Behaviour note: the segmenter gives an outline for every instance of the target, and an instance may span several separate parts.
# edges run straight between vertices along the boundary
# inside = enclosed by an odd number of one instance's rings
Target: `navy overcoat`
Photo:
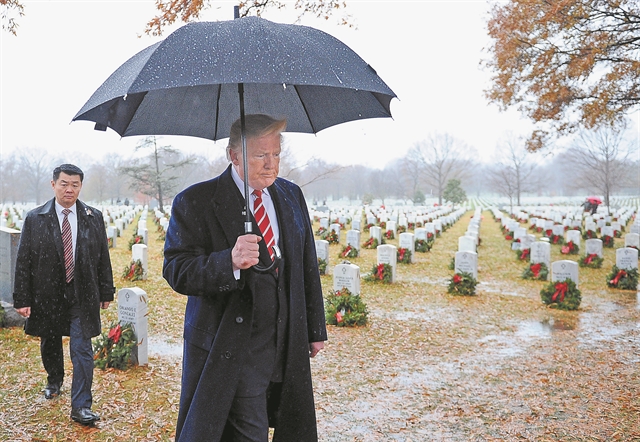
[[[251,270],[242,271],[241,280],[236,280],[233,274],[231,252],[238,236],[244,234],[244,200],[231,175],[231,167],[214,179],[191,186],[175,197],[165,242],[163,275],[175,292],[188,295],[185,317],[182,387],[176,437],[176,441],[219,441],[235,392],[241,365],[246,357],[252,322]],[[270,401],[269,413],[275,423],[274,442],[317,442],[316,422],[309,357],[309,343],[325,341],[327,337],[322,292],[312,228],[301,188],[279,177],[268,190],[273,199],[278,218],[283,258],[279,273],[288,297],[289,319],[284,377],[280,396]]]
[[[45,204],[30,211],[25,218],[21,232],[17,256],[13,298],[15,308],[31,307],[31,316],[26,320],[25,331],[28,335],[40,336],[68,336],[70,332],[70,320],[64,295],[66,286],[63,244],[59,221],[56,212],[53,198]],[[86,337],[94,337],[101,333],[100,311],[100,302],[113,302],[115,290],[105,225],[102,213],[96,209],[76,200],[78,230],[76,248],[74,279],[81,307],[81,326]]]

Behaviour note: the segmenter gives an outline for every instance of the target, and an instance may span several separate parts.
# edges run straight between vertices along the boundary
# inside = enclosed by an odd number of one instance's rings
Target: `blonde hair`
[[[250,114],[245,116],[245,130],[246,138],[256,138],[276,133],[281,134],[286,128],[286,119],[276,119],[268,115],[262,114]],[[241,122],[239,118],[232,125],[230,131],[229,143],[226,149],[227,160],[231,160],[229,152],[232,150],[236,152],[241,149],[242,145],[241,136]]]

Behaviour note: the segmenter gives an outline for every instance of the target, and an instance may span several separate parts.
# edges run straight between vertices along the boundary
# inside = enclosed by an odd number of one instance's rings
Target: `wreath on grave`
[[[352,294],[346,287],[338,291],[333,291],[326,297],[325,308],[325,316],[327,324],[331,325],[348,327],[363,326],[367,325],[368,315],[368,310],[366,305],[360,296]]]
[[[564,254],[570,254],[575,255],[579,253],[579,246],[572,241],[568,241],[561,249],[561,253]]]
[[[536,233],[542,233],[543,229],[544,228],[539,226],[535,228]]]
[[[448,293],[455,295],[471,296],[475,294],[475,289],[477,284],[477,280],[473,276],[471,273],[465,272],[461,272],[459,273],[455,273],[451,279],[448,288]]]
[[[364,226],[364,231],[366,232],[370,231],[370,228],[375,226],[374,225],[373,223],[369,223]]]
[[[359,252],[357,248],[351,246],[351,245],[347,245],[342,248],[342,250],[339,255],[339,258],[356,258],[359,256]]]
[[[401,233],[405,233],[407,231],[407,227],[406,227],[403,225],[399,225],[397,228],[397,230],[399,234]]]
[[[563,310],[577,310],[581,301],[581,291],[576,287],[575,282],[570,279],[566,279],[563,281],[559,281],[551,282],[540,291],[542,302],[551,308]]]
[[[622,236],[622,232],[618,230],[614,230],[614,237],[617,238],[621,238]]]
[[[419,221],[415,223],[415,227],[418,228],[422,228],[423,226],[423,222]]]
[[[319,227],[317,231],[316,230],[315,235],[321,237],[321,239],[325,239],[325,238],[327,234],[327,229],[324,227]]]
[[[524,279],[537,280],[541,280],[546,281],[548,277],[548,268],[545,263],[534,263],[525,268],[522,274],[522,278]]]
[[[113,248],[113,239],[112,237],[108,237],[108,248]]]
[[[367,240],[367,241],[363,243],[362,247],[368,249],[373,249],[377,248],[378,244],[378,240],[376,238],[372,237]]]
[[[558,235],[552,234],[550,238],[550,242],[553,244],[561,245],[564,244],[564,239],[563,235]]]
[[[508,232],[505,236],[505,240],[511,241],[513,240],[513,236],[511,232]]]
[[[570,228],[572,230],[576,230],[582,234],[582,227],[575,226]]]
[[[587,230],[582,233],[583,240],[584,239],[597,239],[597,234],[595,231],[591,230]]]
[[[133,245],[140,244],[144,244],[144,238],[141,236],[136,234],[135,233],[129,241],[129,250],[132,250]]]
[[[383,230],[387,228],[386,227],[387,223],[385,221],[381,221],[383,222],[380,222],[378,226]]]
[[[553,233],[552,229],[548,229],[544,231],[544,236],[550,238],[552,237]]]
[[[607,283],[608,287],[615,288],[623,290],[636,290],[638,285],[638,269],[626,269],[624,270],[620,269],[615,265],[613,265],[611,273],[607,277]]]
[[[422,239],[419,239],[415,241],[415,251],[417,252],[424,253],[429,251],[431,247],[431,245],[426,241]]]
[[[329,244],[338,244],[339,242],[339,238],[337,233],[335,230],[331,230],[331,231],[327,233],[325,238],[323,238],[329,242]]]
[[[103,370],[107,368],[115,368],[121,370],[125,370],[132,365],[131,352],[137,345],[137,340],[134,333],[132,325],[129,323],[122,325],[118,323],[112,323],[108,331],[103,333],[95,339],[93,344],[94,352],[94,360],[95,366]]]
[[[582,257],[578,262],[580,267],[595,268],[593,269],[601,268],[604,260],[603,258],[598,256],[598,254],[589,254]]]
[[[603,243],[603,247],[612,248],[614,247],[614,238],[613,236],[605,235],[602,238]]]
[[[326,260],[319,258],[318,259],[318,266],[319,274],[321,275],[325,275],[326,273],[327,266],[328,264]]]
[[[530,249],[522,249],[520,250],[515,250],[515,254],[516,254],[518,260],[522,261],[526,261],[530,259]]]
[[[143,279],[144,272],[141,260],[137,259],[139,260],[131,261],[130,265],[125,267],[122,274],[122,279],[133,281],[137,281]]]
[[[392,273],[392,269],[391,265],[384,263],[374,265],[370,273],[364,277],[365,281],[386,283],[391,283]]]
[[[384,234],[384,236],[386,239],[393,240],[395,237],[393,230],[386,230]]]
[[[397,253],[397,262],[399,263],[406,264],[410,264],[411,262],[411,252],[409,249],[405,248],[398,248]]]
[[[407,226],[409,230],[415,230],[416,226],[416,223],[412,222],[408,222]]]
[[[430,249],[433,245],[435,241],[435,237],[433,233],[429,232],[428,232],[426,236],[427,236],[427,242],[429,243],[429,247]]]

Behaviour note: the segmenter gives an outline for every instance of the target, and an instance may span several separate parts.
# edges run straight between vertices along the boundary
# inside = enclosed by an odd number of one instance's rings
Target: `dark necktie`
[[[70,209],[63,209],[62,214],[63,212],[64,218],[62,224],[62,234],[64,253],[65,264],[66,274],[66,282],[68,283],[72,281],[74,276],[74,269],[73,246],[71,227],[68,218],[68,216],[71,211]]]
[[[271,258],[273,260],[275,256],[273,249],[275,242],[274,236],[268,215],[262,201],[262,191],[254,190],[252,193],[256,198],[254,202],[254,216],[260,229]]]

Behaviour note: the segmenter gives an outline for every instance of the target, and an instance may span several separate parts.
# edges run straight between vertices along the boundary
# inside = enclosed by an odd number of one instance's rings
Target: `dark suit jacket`
[[[244,199],[233,181],[229,167],[223,174],[209,181],[199,183],[181,192],[174,200],[165,243],[163,275],[174,290],[189,296],[185,315],[183,375],[176,441],[217,441],[223,429],[235,391],[240,370],[247,357],[247,343],[251,332],[253,299],[251,270],[243,271],[241,280],[235,281],[232,268],[231,251],[238,236],[244,234]],[[276,413],[277,421],[274,441],[317,441],[316,423],[309,358],[309,343],[327,340],[323,301],[313,234],[306,203],[299,187],[279,177],[269,189],[277,211],[284,261],[279,270],[280,285],[287,291],[289,309],[289,323],[283,385]]]
[[[54,198],[43,205],[34,209],[27,214],[22,228],[18,249],[13,297],[15,308],[31,307],[31,316],[26,321],[25,332],[30,335],[40,336],[69,335],[69,324],[68,309],[64,296],[66,283],[65,278],[64,253],[60,225],[55,209]],[[92,337],[99,335],[101,331],[100,314],[100,302],[113,301],[115,291],[105,226],[101,212],[94,208],[86,205],[79,200],[76,202],[77,212],[77,235],[74,280],[81,307],[81,322],[85,336]]]

